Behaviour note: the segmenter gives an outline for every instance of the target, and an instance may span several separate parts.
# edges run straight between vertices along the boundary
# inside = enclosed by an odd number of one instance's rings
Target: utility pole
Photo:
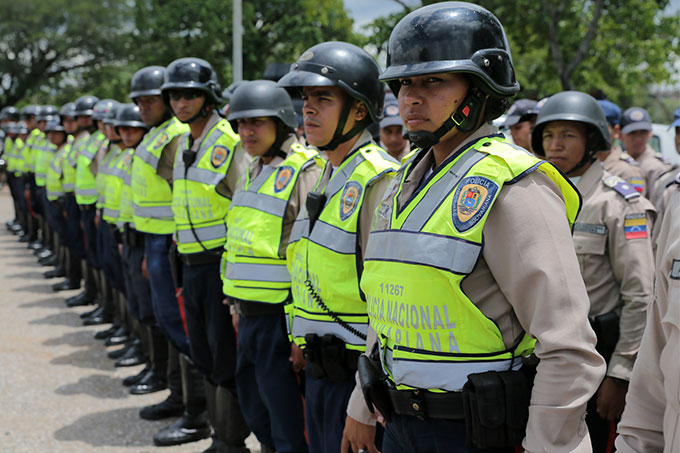
[[[243,69],[242,46],[242,0],[232,0],[233,8],[233,34],[232,38],[233,44],[233,82],[237,82],[243,80]]]

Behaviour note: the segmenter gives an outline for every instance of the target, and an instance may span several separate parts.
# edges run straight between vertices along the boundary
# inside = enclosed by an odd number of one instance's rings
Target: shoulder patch
[[[364,188],[357,181],[348,181],[345,185],[341,195],[340,204],[340,217],[342,221],[347,220],[356,210]]]
[[[169,139],[169,137],[167,133],[165,133],[159,138],[161,139],[157,140],[154,146],[154,149],[157,149],[162,147],[166,145]]]
[[[624,219],[624,232],[626,239],[635,239],[646,238],[648,237],[646,221],[646,213],[635,213],[633,214],[627,214]]]
[[[645,187],[645,183],[644,179],[634,178],[630,178],[630,183],[637,192],[641,193],[643,192]]]
[[[612,189],[622,196],[628,201],[635,199],[640,197],[640,193],[633,185],[629,183],[617,176],[608,176],[602,180],[603,184],[607,187]]]
[[[277,171],[274,182],[274,192],[278,193],[282,191],[287,187],[295,173],[295,168],[288,166],[282,166],[277,169]]]
[[[673,260],[670,276],[670,278],[675,279],[680,279],[680,260]]]
[[[229,150],[225,147],[219,145],[214,147],[211,156],[211,161],[212,165],[216,168],[220,167],[226,161],[229,154]]]
[[[479,176],[471,176],[463,179],[459,184],[454,195],[454,202],[452,208],[452,218],[455,228],[460,232],[464,232],[468,230],[478,223],[488,210],[498,191],[499,187],[495,182],[487,178]]]
[[[630,156],[626,154],[622,154],[620,157],[621,160],[631,165],[635,166],[639,166],[639,163],[634,159]]]

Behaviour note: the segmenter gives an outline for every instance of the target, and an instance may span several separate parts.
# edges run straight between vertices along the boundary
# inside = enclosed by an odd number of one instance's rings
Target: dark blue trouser
[[[65,239],[66,231],[66,219],[63,214],[62,208],[60,203],[56,202],[48,202],[48,220],[54,231],[59,238],[61,245],[65,245],[66,237]]]
[[[394,414],[391,422],[387,424],[383,440],[382,453],[479,453],[483,452],[492,453],[511,453],[515,451],[513,447],[506,448],[482,449],[466,447],[465,423],[451,420],[420,420],[415,417]]]
[[[141,323],[147,325],[153,325],[154,319],[154,314],[151,303],[149,283],[142,273],[142,262],[144,258],[144,248],[139,246],[131,246],[123,245],[124,268],[126,275],[127,296],[128,308],[132,317]]]
[[[24,176],[17,177],[15,182],[16,186],[16,191],[19,198],[19,206],[22,212],[27,215],[29,214],[28,204],[25,195],[26,177]]]
[[[80,223],[80,212],[77,204],[75,200],[75,196],[71,194],[72,195],[67,196],[65,201],[67,216],[67,245],[71,250],[75,258],[80,259],[85,258],[85,251],[83,235]]]
[[[110,225],[101,218],[97,231],[97,245],[96,249],[98,262],[100,263],[106,279],[110,287],[126,294],[126,287],[123,275],[123,271],[121,257]]]
[[[160,329],[172,344],[183,354],[190,356],[189,342],[184,329],[170,268],[169,252],[172,241],[172,235],[161,235],[145,233],[145,247],[147,270],[149,277],[151,300],[156,321]]]
[[[289,361],[290,346],[285,327],[284,313],[246,317],[241,316],[239,322],[236,373],[236,381],[238,397],[245,420],[260,442],[281,453],[308,452],[304,432],[304,417],[301,397],[296,376]]]
[[[15,219],[18,219],[20,207],[20,197],[18,187],[19,177],[14,175],[11,171],[7,173],[8,184],[10,189],[10,193],[12,197],[14,202],[15,212]],[[20,195],[23,196],[23,193]]]
[[[86,257],[90,266],[96,269],[101,268],[97,258],[97,253],[96,249],[97,245],[97,229],[94,220],[96,215],[96,211],[92,205],[84,205],[80,218],[83,226],[85,238],[87,246],[86,251]]]
[[[185,310],[190,342],[191,356],[198,370],[214,385],[228,388],[235,396],[236,392],[235,376],[236,358],[236,340],[228,305],[223,305],[222,283],[219,270],[220,264],[218,260],[211,264],[183,265],[183,289]]]
[[[308,364],[306,375],[305,408],[307,430],[310,452],[339,453],[345,422],[347,405],[352,392],[355,386],[355,375],[344,381],[334,381],[326,379],[319,379],[313,378]]]

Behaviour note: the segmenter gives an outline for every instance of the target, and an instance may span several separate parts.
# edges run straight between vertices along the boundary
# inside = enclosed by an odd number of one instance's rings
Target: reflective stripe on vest
[[[368,316],[379,337],[383,367],[392,381],[400,388],[420,388],[435,391],[459,391],[470,373],[504,369],[521,363],[516,357],[532,353],[534,341],[526,333],[514,347],[507,348],[497,325],[481,313],[460,287],[463,279],[473,271],[482,253],[484,224],[504,185],[513,183],[535,170],[543,172],[560,188],[566,201],[565,219],[572,225],[580,202],[578,193],[553,166],[508,145],[504,139],[494,136],[479,139],[468,148],[449,157],[412,197],[396,210],[397,201],[404,183],[415,161],[415,156],[398,171],[399,184],[390,189],[377,209],[365,256],[361,287],[366,296]]]
[[[181,230],[177,231],[178,241],[184,244],[198,243],[194,234],[194,232],[200,242],[206,242],[225,238],[227,229],[226,224],[216,224],[216,225],[200,227],[194,227],[193,231],[190,229]]]
[[[75,184],[76,202],[80,205],[88,205],[95,204],[98,199],[98,193],[96,185],[95,175],[91,171],[90,166],[100,146],[106,139],[105,135],[98,131],[90,136],[88,141],[80,148],[78,156],[76,160],[76,180]]]
[[[159,219],[164,219],[173,221],[174,217],[173,212],[171,206],[140,206],[134,203],[134,209],[135,217],[141,217]]]
[[[256,275],[258,281],[285,283],[290,283],[290,277],[285,261],[281,264],[237,263],[233,263],[227,262],[226,266],[225,277],[234,280],[254,280]]]
[[[361,332],[367,332],[367,322],[366,305],[359,287],[360,265],[357,261],[359,219],[369,183],[381,175],[394,172],[398,167],[397,162],[390,158],[376,145],[368,144],[352,152],[334,172],[324,190],[320,190],[321,180],[315,190],[324,194],[327,199],[312,229],[307,211],[303,208],[293,228],[287,251],[288,264],[292,283],[291,288],[294,304],[290,319],[291,325],[289,329],[296,344],[305,347],[305,333],[330,334],[335,335],[344,340],[348,349],[364,351],[366,342],[336,322],[318,302],[318,298],[343,321],[348,323]]]

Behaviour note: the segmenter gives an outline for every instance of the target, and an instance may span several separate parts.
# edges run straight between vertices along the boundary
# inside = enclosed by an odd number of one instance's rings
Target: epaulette
[[[680,171],[676,176],[673,181],[674,184],[680,185]]]
[[[612,175],[605,178],[602,181],[605,186],[611,188],[628,201],[631,201],[640,197],[640,193],[630,184],[624,180],[617,176]]]
[[[620,156],[620,159],[631,165],[638,166],[639,166],[639,163],[631,156],[625,151],[623,151]]]
[[[661,154],[657,153],[654,153],[655,157],[663,163],[667,165],[672,165],[672,164],[666,157]]]

